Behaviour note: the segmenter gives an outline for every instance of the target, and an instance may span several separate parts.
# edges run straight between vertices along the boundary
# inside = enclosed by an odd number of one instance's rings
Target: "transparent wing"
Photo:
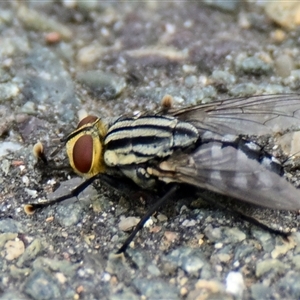
[[[300,210],[300,191],[282,177],[273,172],[268,170],[255,160],[249,159],[244,152],[235,148],[230,146],[224,147],[222,143],[218,142],[211,142],[201,145],[193,154],[180,154],[174,155],[169,159],[161,163],[158,170],[154,174],[161,180],[168,182],[172,181],[186,183],[206,189],[228,196],[257,205],[274,209],[283,210]]]
[[[171,114],[181,120],[189,122],[195,125],[201,134],[207,131],[223,136],[228,134],[237,135],[241,134],[258,135],[268,134],[274,132],[281,132],[291,127],[300,128],[300,94],[281,94],[277,95],[264,95],[222,100],[183,109],[170,111]]]

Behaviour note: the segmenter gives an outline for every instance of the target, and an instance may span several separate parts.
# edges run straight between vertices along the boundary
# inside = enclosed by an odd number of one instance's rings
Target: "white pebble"
[[[242,298],[242,295],[245,288],[244,280],[242,274],[238,272],[229,272],[226,279],[226,291],[231,294],[238,298]]]

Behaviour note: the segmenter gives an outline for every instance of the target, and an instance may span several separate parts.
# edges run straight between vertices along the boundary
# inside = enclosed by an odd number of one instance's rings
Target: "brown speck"
[[[117,285],[118,284],[118,280],[116,276],[112,276],[110,282],[112,285]]]
[[[281,29],[277,29],[273,31],[270,34],[271,39],[276,43],[281,43],[285,40],[287,36],[286,32]]]
[[[47,33],[45,37],[45,41],[49,44],[53,44],[57,43],[61,41],[61,35],[57,32],[51,32]]]
[[[168,242],[173,242],[178,238],[178,234],[175,232],[170,231],[166,231],[164,234],[164,236]]]
[[[186,296],[188,293],[188,291],[186,287],[182,287],[180,290],[180,295],[182,296]]]
[[[151,232],[156,233],[160,231],[161,230],[161,226],[155,226],[151,228],[150,227],[149,232]]]
[[[69,261],[70,260],[70,256],[69,253],[65,252],[62,253],[62,254],[64,258],[64,259]]]
[[[84,291],[84,287],[81,285],[77,287],[76,292],[79,294],[83,292]]]
[[[46,221],[47,222],[51,222],[55,219],[53,218],[55,217],[51,216],[47,218]]]
[[[195,288],[198,289],[203,289],[208,291],[212,293],[217,293],[221,291],[222,291],[223,287],[222,286],[219,282],[212,280],[198,280],[196,284],[195,283]]]
[[[12,161],[12,165],[15,166],[19,166],[24,165],[24,161],[20,160],[18,161]]]

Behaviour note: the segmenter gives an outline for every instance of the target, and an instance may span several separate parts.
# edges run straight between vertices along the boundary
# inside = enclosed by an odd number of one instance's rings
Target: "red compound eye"
[[[87,116],[80,121],[77,126],[77,129],[83,126],[84,125],[95,122],[98,118],[95,116],[89,115]]]
[[[89,135],[82,135],[75,143],[73,149],[73,158],[74,166],[79,172],[84,173],[88,173],[91,168],[93,160],[93,140],[91,136]]]

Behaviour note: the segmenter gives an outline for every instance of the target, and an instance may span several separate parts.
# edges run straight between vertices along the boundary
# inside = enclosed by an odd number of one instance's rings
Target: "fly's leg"
[[[117,254],[124,253],[138,232],[140,230],[141,230],[146,222],[154,212],[158,209],[175,194],[179,187],[178,185],[174,185],[170,190],[151,207],[138,223],[135,228],[130,235],[116,253]],[[254,218],[243,213],[239,211],[232,209],[213,200],[208,197],[202,196],[203,200],[211,204],[212,203],[217,207],[221,209],[229,212],[236,218],[240,218],[261,228],[264,230],[269,232],[273,234],[279,235],[286,239],[291,234],[282,231],[271,228]]]
[[[170,189],[163,197],[156,201],[154,205],[150,207],[150,208],[142,218],[136,226],[135,228],[116,253],[117,254],[124,253],[136,235],[143,227],[146,222],[156,210],[157,210],[167,201],[175,194],[179,187],[180,186],[175,185],[170,188]]]
[[[34,203],[26,204],[24,207],[25,212],[28,214],[32,214],[34,213],[36,209],[43,208],[62,202],[73,197],[76,197],[84,190],[96,179],[97,179],[98,175],[96,175],[88,179],[79,185],[74,189],[67,194],[57,198],[51,201],[47,201],[42,203]]]
[[[239,217],[246,221],[255,225],[268,232],[272,234],[279,235],[283,237],[285,239],[286,239],[292,234],[289,232],[285,232],[275,229],[272,228],[261,222],[255,218],[250,216],[246,215],[239,211],[237,211],[237,217]]]
[[[122,180],[116,180],[116,178],[110,176],[105,174],[96,174],[96,175],[86,180],[68,193],[51,201],[48,201],[40,203],[30,203],[24,206],[25,212],[30,215],[34,213],[36,209],[44,208],[74,197],[76,197],[90,185],[94,180],[99,179],[103,183],[112,188],[120,192],[128,195],[129,194],[140,190],[137,186],[130,181],[126,181],[126,179]]]
[[[257,219],[248,215],[247,215],[240,211],[226,206],[206,195],[201,194],[201,198],[206,202],[210,204],[212,204],[216,207],[224,211],[228,212],[235,218],[244,220],[272,234],[279,235],[286,239],[292,233],[286,232],[284,232],[280,230],[274,229],[261,222]]]

